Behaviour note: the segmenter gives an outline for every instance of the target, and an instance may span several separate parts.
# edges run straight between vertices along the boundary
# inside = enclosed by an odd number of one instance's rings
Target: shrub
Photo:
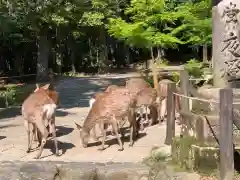
[[[192,76],[198,78],[202,76],[204,72],[204,63],[202,62],[197,61],[199,60],[194,59],[190,59],[184,66],[185,70],[187,70],[190,76]]]

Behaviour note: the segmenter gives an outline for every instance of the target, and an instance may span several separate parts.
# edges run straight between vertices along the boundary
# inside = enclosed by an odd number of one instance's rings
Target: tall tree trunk
[[[153,77],[154,88],[156,89],[157,93],[158,94],[159,94],[158,81],[157,64],[156,66],[153,50],[153,48],[151,48],[151,59],[152,57],[151,61],[151,65],[152,69]]]
[[[50,49],[49,48],[49,44],[48,39],[46,35],[43,34],[39,36],[38,46],[38,50],[37,67],[37,81],[41,81],[48,80],[48,58]]]
[[[101,46],[99,56],[100,54],[100,58],[99,71],[97,72],[101,73],[105,73],[108,72],[109,68],[108,70],[108,51],[106,41],[106,36],[105,31],[103,25],[100,29],[100,35],[99,37]]]
[[[56,50],[56,55],[55,53],[56,57],[55,57],[58,73],[62,74],[60,73],[62,73],[63,59],[61,52],[61,47],[60,46],[62,45],[58,44]]]
[[[157,47],[157,58],[158,60],[162,60],[164,56],[164,51],[161,47]]]
[[[24,60],[20,54],[19,55],[18,54],[14,60],[14,71],[15,71],[17,75],[23,75],[24,74],[23,70]]]
[[[208,62],[208,49],[207,45],[203,45],[202,49],[203,47],[202,51],[203,49],[202,53],[203,51],[203,62]]]
[[[71,71],[74,73],[76,73],[75,62],[75,50],[74,37],[70,35],[68,38],[68,53],[70,57],[71,63]]]

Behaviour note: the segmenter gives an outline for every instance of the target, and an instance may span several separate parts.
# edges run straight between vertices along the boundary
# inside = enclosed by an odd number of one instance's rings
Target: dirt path
[[[171,150],[164,144],[166,131],[165,124],[153,126],[145,129],[145,131],[141,133],[140,137],[133,147],[128,147],[129,137],[127,136],[124,140],[124,151],[121,152],[117,151],[118,147],[116,139],[114,137],[110,137],[106,144],[110,145],[105,151],[97,151],[99,143],[93,143],[91,147],[86,148],[82,148],[79,138],[79,132],[75,129],[74,120],[80,123],[84,120],[89,110],[88,105],[88,100],[91,95],[96,92],[103,89],[106,86],[111,83],[120,84],[124,83],[125,79],[129,77],[128,75],[120,75],[122,76],[117,76],[94,78],[76,78],[60,81],[57,87],[60,98],[61,106],[57,113],[56,124],[57,122],[57,135],[60,142],[59,146],[61,150],[60,151],[62,155],[59,157],[54,157],[52,150],[53,144],[50,140],[44,149],[41,160],[60,161],[70,161],[93,162],[106,162],[110,161],[117,162],[139,162],[148,155],[153,146],[162,146],[167,151]],[[13,110],[9,110],[6,117],[0,117],[0,161],[9,160],[34,161],[33,157],[36,155],[37,151],[32,152],[28,154],[26,153],[27,141],[27,136],[23,126],[23,118],[18,114],[13,113]],[[177,133],[179,133],[179,126],[176,125],[177,129]],[[35,143],[33,147],[37,146]]]

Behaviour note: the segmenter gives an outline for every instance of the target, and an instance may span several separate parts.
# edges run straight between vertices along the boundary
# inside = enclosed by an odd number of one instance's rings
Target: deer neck
[[[93,109],[91,109],[88,115],[83,124],[83,130],[87,131],[85,132],[90,132],[93,128],[96,123],[96,121],[94,117],[95,117],[91,111]]]

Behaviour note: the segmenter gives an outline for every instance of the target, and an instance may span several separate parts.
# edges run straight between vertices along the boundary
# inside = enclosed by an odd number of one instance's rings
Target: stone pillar
[[[213,64],[214,82],[214,86],[219,87],[231,87],[235,88],[240,87],[240,32],[240,0],[213,0],[213,13],[212,11],[213,19],[213,38],[212,43],[213,41]]]

